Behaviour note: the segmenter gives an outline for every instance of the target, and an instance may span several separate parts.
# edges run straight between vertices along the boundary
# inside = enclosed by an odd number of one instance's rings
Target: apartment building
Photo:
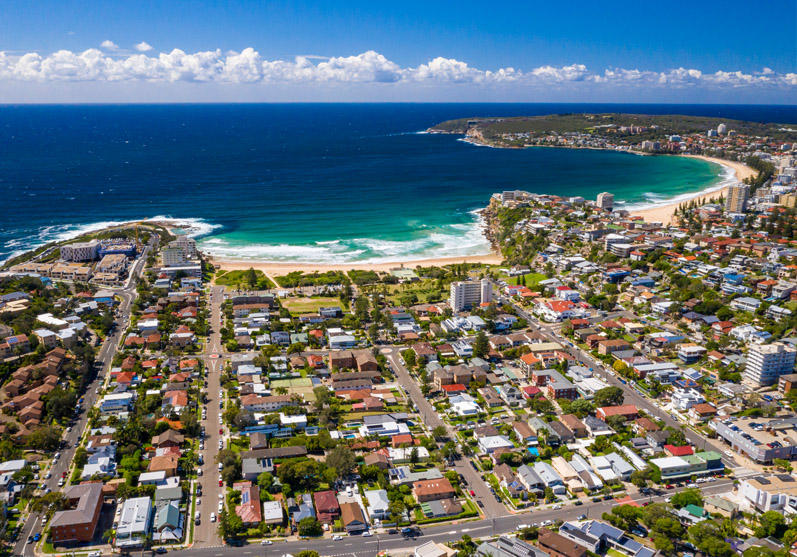
[[[478,307],[480,304],[492,302],[492,288],[489,279],[482,279],[478,281],[465,281],[455,282],[450,285],[450,290],[449,303],[453,312],[458,312],[469,308]]]
[[[780,376],[793,373],[797,351],[794,347],[779,342],[765,345],[751,345],[749,350],[745,369],[743,373],[743,381],[748,384],[757,387],[771,385],[777,383]]]

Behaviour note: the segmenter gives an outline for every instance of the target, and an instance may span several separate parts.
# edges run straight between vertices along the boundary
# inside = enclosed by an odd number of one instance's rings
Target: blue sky
[[[590,100],[642,100],[680,102],[794,102],[797,96],[797,1],[770,1],[756,8],[749,1],[648,3],[644,2],[414,2],[243,2],[135,2],[3,1],[0,27],[0,100],[137,100],[287,100],[299,93],[308,100],[451,100]]]

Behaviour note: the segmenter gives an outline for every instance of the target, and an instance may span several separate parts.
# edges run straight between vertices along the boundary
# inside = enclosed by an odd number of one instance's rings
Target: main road
[[[619,502],[612,500],[598,503],[587,502],[582,506],[567,506],[561,509],[536,509],[531,513],[512,515],[504,513],[495,517],[423,528],[420,536],[416,538],[405,538],[400,535],[375,534],[371,537],[345,536],[339,541],[328,538],[283,542],[275,542],[271,546],[246,545],[239,547],[192,548],[188,553],[193,557],[230,557],[244,555],[255,555],[259,557],[277,557],[287,554],[295,554],[303,550],[313,550],[324,556],[375,557],[380,551],[410,552],[417,546],[430,541],[442,543],[457,542],[465,533],[474,538],[495,536],[516,531],[521,524],[541,523],[548,520],[575,520],[577,516],[583,514],[592,519],[599,519],[604,512],[608,512]],[[710,484],[701,484],[704,495],[720,494],[733,488],[733,481],[721,480]],[[637,496],[634,500],[637,505],[652,502],[661,502],[666,497],[663,493],[659,496]]]
[[[150,249],[155,245],[157,237],[153,237],[150,244],[146,246],[130,272],[130,277],[125,286],[115,291],[121,301],[116,311],[115,327],[102,344],[95,358],[96,377],[86,386],[83,402],[76,408],[77,416],[71,430],[64,434],[60,459],[49,468],[51,477],[41,483],[50,491],[59,491],[58,482],[64,472],[68,481],[69,472],[74,454],[87,425],[87,409],[94,407],[98,396],[96,392],[103,382],[121,342],[121,336],[128,326],[132,304],[136,297],[136,285],[141,274]],[[14,555],[34,555],[34,544],[27,544],[28,537],[38,532],[42,534],[41,513],[31,513],[26,520],[14,549]]]

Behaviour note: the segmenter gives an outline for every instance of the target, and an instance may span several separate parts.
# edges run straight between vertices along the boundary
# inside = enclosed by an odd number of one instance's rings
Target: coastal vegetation
[[[797,134],[784,125],[688,115],[655,115],[610,113],[596,114],[573,113],[526,117],[494,118],[465,118],[446,121],[429,128],[430,132],[442,133],[465,134],[472,129],[477,129],[481,135],[488,143],[505,134],[554,134],[577,133],[600,134],[612,129],[637,127],[646,128],[644,131],[626,135],[630,143],[635,143],[650,140],[665,134],[687,134],[704,132],[723,123],[741,134],[773,137],[771,138],[793,140]],[[501,146],[516,146],[510,144]]]

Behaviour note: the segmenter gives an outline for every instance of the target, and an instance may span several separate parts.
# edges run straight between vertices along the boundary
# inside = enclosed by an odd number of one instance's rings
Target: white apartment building
[[[596,201],[596,206],[601,209],[611,212],[613,209],[614,199],[614,195],[607,192],[603,192],[598,194]]]
[[[449,304],[454,312],[462,311],[463,309],[476,307],[483,303],[488,303],[492,301],[492,288],[489,279],[482,279],[479,281],[464,281],[451,283],[450,290]]]
[[[60,249],[60,258],[65,261],[92,261],[97,258],[100,246],[99,241],[95,239],[88,242],[78,242],[64,245]]]
[[[758,476],[746,479],[740,483],[739,490],[746,503],[759,512],[775,511],[791,515],[797,513],[797,481],[791,474],[780,474],[771,476]]]
[[[763,386],[775,384],[781,375],[793,373],[797,349],[779,342],[765,345],[751,345],[748,353],[746,365],[743,375],[743,382],[757,386]]]
[[[164,267],[171,267],[183,265],[188,261],[184,251],[178,247],[167,247],[161,251],[162,262]]]

